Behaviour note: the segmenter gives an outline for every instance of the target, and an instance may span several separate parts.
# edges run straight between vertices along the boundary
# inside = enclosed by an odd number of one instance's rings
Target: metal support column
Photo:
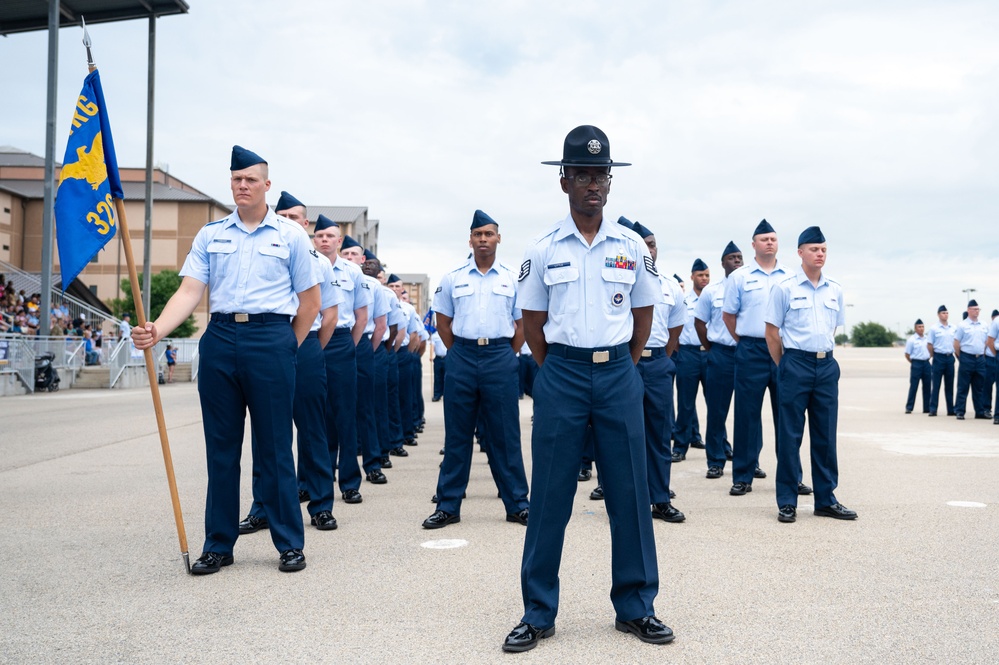
[[[56,116],[58,65],[58,49],[60,18],[60,0],[49,0],[48,25],[48,54],[45,167],[44,174],[44,204],[42,228],[41,300],[39,318],[39,334],[46,336],[50,334],[50,322],[53,261],[53,229],[55,186],[54,180],[55,162]],[[70,285],[63,285],[64,290]]]

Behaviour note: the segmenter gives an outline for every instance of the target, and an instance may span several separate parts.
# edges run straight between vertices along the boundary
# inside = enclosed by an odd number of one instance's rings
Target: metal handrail
[[[0,374],[14,373],[24,385],[29,393],[34,393],[35,375],[35,354],[31,347],[24,342],[23,336],[16,334],[0,334],[0,340],[6,341],[7,353],[7,360],[5,364],[0,365]]]

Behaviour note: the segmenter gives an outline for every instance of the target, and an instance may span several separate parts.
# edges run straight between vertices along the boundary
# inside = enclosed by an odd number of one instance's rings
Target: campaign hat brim
[[[631,163],[609,161],[599,162],[589,162],[569,161],[560,160],[556,161],[542,161],[541,164],[545,165],[583,167],[618,167],[631,166]]]

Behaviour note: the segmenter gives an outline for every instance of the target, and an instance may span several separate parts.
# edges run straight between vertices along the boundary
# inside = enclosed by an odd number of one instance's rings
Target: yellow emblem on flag
[[[60,176],[60,186],[65,179],[70,178],[84,180],[90,184],[93,190],[98,190],[99,186],[107,180],[107,170],[104,158],[102,135],[99,130],[95,136],[88,152],[85,145],[76,148],[77,161],[63,165]]]

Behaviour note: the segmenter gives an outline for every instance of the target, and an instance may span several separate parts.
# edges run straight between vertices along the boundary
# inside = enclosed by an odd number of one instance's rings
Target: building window
[[[90,285],[88,288],[95,297],[97,296],[97,286],[95,285]]]

